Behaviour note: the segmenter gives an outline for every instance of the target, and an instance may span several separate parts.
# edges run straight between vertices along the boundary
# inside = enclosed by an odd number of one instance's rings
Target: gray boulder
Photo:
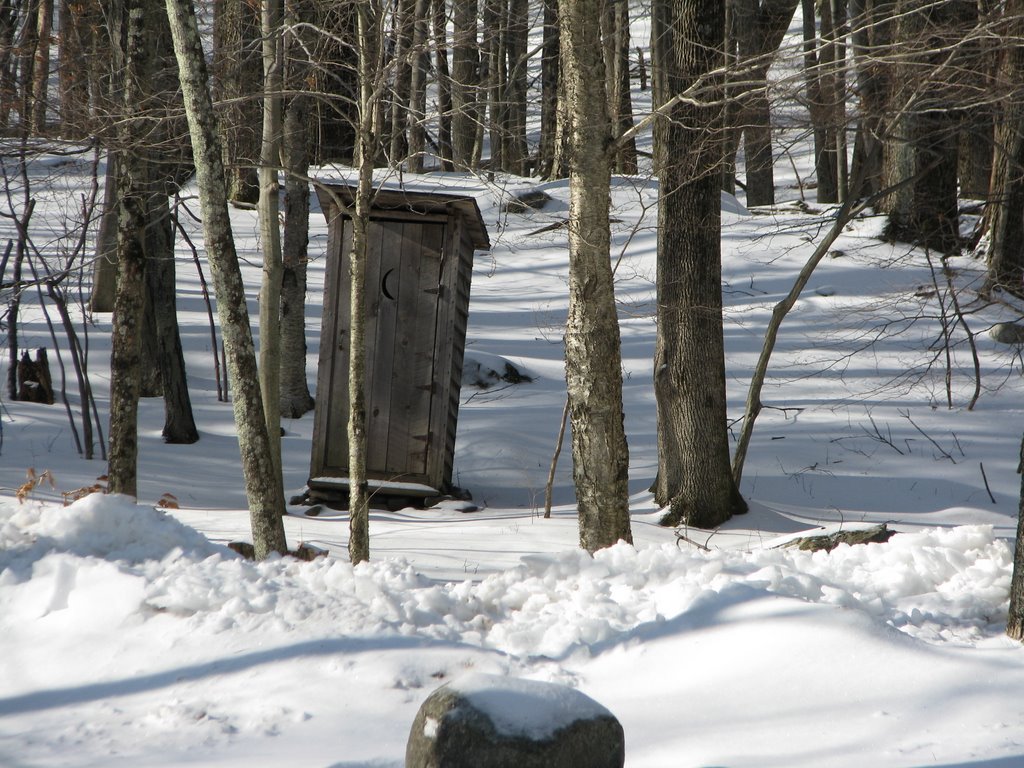
[[[622,768],[624,761],[624,734],[620,723],[605,707],[575,689],[563,685],[473,673],[460,677],[434,691],[422,705],[414,721],[407,746],[405,768]]]

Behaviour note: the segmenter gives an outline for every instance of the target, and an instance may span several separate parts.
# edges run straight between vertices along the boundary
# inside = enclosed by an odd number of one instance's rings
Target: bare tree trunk
[[[452,132],[453,160],[457,169],[464,170],[474,167],[474,149],[479,118],[478,95],[479,77],[478,73],[479,49],[477,42],[477,0],[453,0],[452,93]]]
[[[1017,471],[1021,476],[1021,492],[1018,513],[1018,524],[1015,543],[1015,550],[1010,589],[1009,607],[1007,622],[1007,635],[1018,641],[1024,641],[1024,440],[1022,440]]]
[[[392,28],[393,64],[393,84],[387,106],[389,114],[388,122],[390,129],[388,160],[389,165],[396,166],[406,157],[408,148],[407,131],[411,86],[412,68],[410,59],[416,8],[416,0],[397,0],[394,5],[394,11]]]
[[[31,125],[34,133],[38,135],[44,134],[46,130],[47,112],[49,104],[48,89],[50,70],[50,53],[53,16],[53,0],[40,0],[37,18],[36,38],[37,42],[33,68]]]
[[[558,0],[544,0],[543,33],[541,69],[541,124],[537,163],[535,174],[544,180],[563,176],[556,170],[556,143],[558,131],[558,111],[560,88],[560,69],[558,7]]]
[[[430,0],[416,0],[414,12],[411,46],[409,55],[410,79],[409,100],[405,118],[408,150],[408,158],[407,163],[409,170],[415,173],[422,173],[424,166],[424,157],[426,146],[426,131],[425,126],[427,91],[427,68],[428,58],[426,48],[430,8]]]
[[[486,125],[480,124],[477,131],[477,141],[474,151],[476,156],[481,156],[485,132],[489,139],[490,151],[490,170],[505,170],[505,144],[503,132],[504,119],[503,86],[505,79],[505,67],[503,26],[507,21],[507,15],[503,13],[504,7],[502,0],[482,0],[483,37],[481,43],[481,86],[485,92],[486,106]]]
[[[356,23],[355,3],[317,3],[317,27],[325,30],[327,34],[318,36],[312,47],[317,65],[316,90],[329,98],[317,98],[313,104],[315,115],[313,126],[315,130],[313,160],[317,164],[336,162],[352,163],[354,155],[358,97],[357,70]]]
[[[280,320],[281,324],[280,410],[282,417],[299,418],[314,407],[308,386],[306,364],[305,312],[308,238],[310,206],[308,175],[310,160],[309,144],[313,136],[309,126],[311,116],[310,99],[300,91],[311,72],[311,67],[297,45],[290,45],[286,57],[286,77],[289,88],[294,93],[288,100],[285,110],[282,140],[282,157],[285,174],[284,231],[282,250],[283,272],[282,276]],[[290,20],[295,22],[308,20],[296,14]]]
[[[220,109],[225,156],[224,163],[227,174],[229,200],[251,203],[258,201],[259,185],[256,168],[260,151],[260,105],[258,97],[261,82],[260,27],[260,11],[258,3],[247,0],[213,0],[213,58],[212,62],[214,99],[223,105]]]
[[[964,61],[952,51],[962,41],[965,3],[951,2],[936,6],[926,0],[900,0],[893,46],[900,56],[891,69],[893,77],[889,93],[890,109],[895,115],[888,127],[884,149],[883,186],[894,189],[879,206],[888,216],[886,234],[891,240],[913,243],[944,253],[956,250],[959,246],[957,169],[958,123],[955,107],[963,103],[956,72]],[[941,66],[948,67],[948,76],[937,76],[933,73]],[[921,72],[930,72],[929,79],[922,82]]]
[[[802,0],[804,44],[804,73],[806,81],[808,107],[812,123],[814,142],[815,173],[817,180],[817,201],[823,203],[835,203],[839,198],[838,167],[836,161],[836,141],[832,117],[834,107],[831,103],[831,97],[834,90],[831,86],[829,63],[826,49],[818,35],[815,25],[815,3],[811,0]],[[828,1],[819,5],[821,12],[821,32],[822,38],[831,27],[831,13]]]
[[[166,0],[191,136],[197,174],[206,247],[217,296],[217,306],[234,403],[235,421],[249,506],[255,555],[259,560],[274,552],[285,552],[287,547],[282,519],[285,507],[280,478],[273,461],[259,387],[254,347],[246,310],[245,292],[233,239],[228,212],[225,176],[215,117],[208,89],[208,79],[202,44],[191,0]]]
[[[989,238],[985,292],[1000,288],[1024,297],[1024,106],[1020,98],[1024,90],[1024,47],[1010,46],[1003,50],[997,79],[1006,84],[1008,89],[997,113],[995,132],[996,138],[988,205],[986,209]],[[1024,34],[1024,0],[1010,0],[1005,11],[1006,36],[1017,38]]]
[[[124,101],[118,139],[124,150],[122,157],[122,172],[118,177],[117,194],[118,228],[117,233],[118,275],[111,339],[111,365],[108,485],[109,491],[135,497],[137,493],[137,413],[141,384],[141,347],[143,312],[145,300],[145,232],[147,221],[146,211],[152,185],[143,147],[144,126],[141,117],[145,96],[143,89],[151,73],[151,39],[147,38],[144,22],[147,0],[125,0],[118,9],[123,15],[125,26],[123,87]]]
[[[83,3],[70,0],[60,0],[59,13],[60,36],[58,77],[59,81],[61,134],[66,138],[77,139],[90,135],[91,127],[90,104],[90,81],[94,72],[88,54],[93,46],[93,25],[95,21],[96,9],[94,3]]]
[[[505,145],[505,171],[521,176],[526,175],[528,158],[526,128],[528,78],[527,73],[527,64],[529,24],[527,0],[509,0],[503,47],[507,62],[503,101],[504,105],[503,133]]]
[[[156,364],[165,408],[165,419],[162,434],[165,442],[175,444],[191,444],[199,439],[188,392],[184,358],[177,319],[175,293],[174,233],[168,198],[165,194],[156,194],[150,200],[146,238],[147,259],[145,276],[147,288],[149,310],[152,315],[155,333]]]
[[[369,489],[366,474],[367,449],[366,440],[366,389],[365,288],[366,258],[368,249],[367,234],[371,201],[375,146],[375,116],[379,90],[377,85],[383,69],[381,58],[381,10],[377,0],[360,3],[358,8],[359,94],[359,123],[357,131],[357,162],[359,174],[352,221],[352,239],[349,257],[350,295],[348,386],[349,403],[348,424],[349,513],[350,517],[349,552],[350,561],[355,564],[369,559]]]
[[[612,27],[614,55],[612,60],[613,64],[609,81],[610,85],[610,104],[612,109],[613,131],[618,135],[624,134],[633,127],[633,116],[629,62],[631,47],[629,5],[628,0],[610,0],[613,6],[613,22]],[[637,174],[637,152],[635,139],[631,138],[620,146],[615,158],[615,172],[623,174]]]
[[[581,548],[592,552],[621,540],[632,542],[628,501],[628,452],[623,423],[620,339],[610,259],[610,150],[612,142],[600,31],[600,0],[561,0],[559,7],[568,108],[573,112],[570,164],[569,273],[569,309],[565,337],[566,373]]]
[[[10,113],[16,103],[18,93],[16,45],[15,40],[18,24],[20,9],[12,2],[3,2],[0,6],[0,126],[9,127]]]
[[[262,0],[263,107],[262,139],[260,152],[258,209],[263,259],[262,280],[259,298],[260,314],[259,379],[271,455],[278,478],[277,482],[281,484],[281,438],[280,387],[281,345],[280,320],[281,288],[283,270],[279,216],[279,168],[281,161],[283,66],[281,39],[282,9],[281,0]]]
[[[728,124],[732,132],[733,145],[729,151],[735,151],[742,133],[745,154],[747,203],[751,205],[774,205],[774,163],[772,145],[772,135],[767,86],[767,77],[773,55],[778,49],[791,22],[799,0],[734,0],[733,25],[736,37],[737,55],[737,78],[745,84],[729,95],[739,101],[739,105],[730,108],[731,116]]]
[[[851,38],[859,104],[851,177],[862,180],[860,187],[851,189],[849,194],[855,198],[867,197],[878,192],[882,186],[884,120],[887,89],[887,68],[879,62],[891,44],[891,29],[895,12],[892,1],[887,0],[851,0],[850,8],[851,24]]]
[[[655,106],[662,105],[700,81],[708,107],[679,100],[655,122],[655,161],[660,183],[657,288],[657,345],[654,364],[658,420],[659,467],[654,496],[660,505],[670,507],[662,522],[712,528],[747,508],[733,480],[729,462],[721,288],[720,215],[719,185],[725,132],[722,109],[714,103],[721,92],[721,77],[714,74],[722,65],[724,6],[722,0],[657,0],[652,13],[655,65]]]
[[[454,171],[452,140],[452,114],[453,110],[451,74],[449,65],[447,37],[447,22],[445,0],[432,0],[432,33],[440,114],[439,118],[438,153],[443,171]]]
[[[93,282],[89,308],[94,312],[109,312],[113,310],[117,279],[117,187],[119,155],[116,151],[108,151],[107,155],[102,209],[96,239],[95,257],[93,264]]]

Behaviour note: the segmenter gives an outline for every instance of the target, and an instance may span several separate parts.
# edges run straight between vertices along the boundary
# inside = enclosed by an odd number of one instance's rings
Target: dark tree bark
[[[722,0],[657,0],[652,13],[655,65],[655,105],[661,112],[655,127],[655,161],[660,183],[657,275],[658,333],[654,366],[658,421],[659,468],[655,488],[656,502],[669,508],[662,523],[712,528],[747,508],[733,481],[729,460],[722,315],[719,187],[725,130],[720,100],[723,78],[713,74],[722,67],[724,8]],[[693,88],[691,95],[709,103],[705,106],[671,99]]]
[[[412,44],[410,54],[410,97],[406,120],[408,152],[408,167],[412,172],[419,173],[423,172],[426,149],[426,136],[427,80],[429,56],[426,50],[430,20],[430,0],[416,0],[414,14]]]
[[[32,94],[32,105],[30,115],[32,130],[37,136],[46,132],[49,101],[48,88],[50,72],[50,55],[53,20],[53,0],[40,0],[36,20],[36,48],[33,65]]]
[[[448,172],[454,170],[452,142],[452,113],[453,109],[451,75],[448,56],[446,0],[432,0],[432,33],[439,107],[439,132],[437,142],[437,153],[441,160],[442,170]]]
[[[748,205],[769,205],[774,203],[774,169],[772,146],[772,134],[767,91],[767,76],[774,54],[779,48],[797,7],[797,0],[732,0],[732,27],[736,48],[736,79],[743,85],[729,87],[728,123],[730,130],[727,166],[735,168],[733,156],[743,138],[746,170],[746,196]]]
[[[564,178],[565,174],[562,169],[556,165],[556,143],[558,134],[560,81],[560,68],[558,8],[558,0],[544,0],[543,32],[541,70],[541,124],[538,157],[535,172],[538,177],[545,179]]]
[[[150,310],[154,321],[157,357],[161,388],[165,406],[165,419],[162,435],[166,443],[191,444],[199,439],[189,396],[184,358],[176,312],[175,290],[174,231],[167,195],[157,195],[151,202],[146,238],[147,255],[146,280]]]
[[[955,0],[937,5],[923,0],[901,0],[897,5],[893,55],[898,57],[892,71],[889,96],[890,110],[894,115],[888,124],[884,147],[883,188],[890,187],[894,190],[879,206],[888,215],[887,236],[893,240],[912,243],[944,253],[952,252],[959,247],[957,181],[959,119],[956,110],[963,102],[962,84],[959,80],[965,50],[956,48],[966,34],[965,23],[969,24],[972,5],[962,0]]]
[[[260,104],[258,96],[262,83],[260,35],[260,3],[243,0],[215,0],[213,18],[213,56],[212,67],[214,98],[220,104],[219,113],[223,132],[224,164],[227,174],[229,200],[255,204],[260,194],[256,170],[260,149]]]
[[[885,52],[890,49],[895,6],[892,0],[851,0],[850,6],[852,47],[859,105],[852,163],[851,178],[860,180],[858,187],[849,190],[852,197],[862,199],[878,193],[882,189],[883,146],[889,68],[884,64]]]
[[[452,136],[453,160],[457,169],[462,170],[474,167],[474,153],[478,123],[480,119],[478,98],[479,74],[479,47],[477,43],[477,0],[453,0],[452,87]]]
[[[1007,622],[1007,634],[1012,638],[1019,641],[1024,641],[1024,440],[1022,440],[1019,457],[1018,472],[1021,476],[1021,491],[1018,512],[1018,524],[1015,543],[1015,551],[1010,589],[1009,608]]]
[[[506,80],[503,23],[507,22],[503,0],[480,0],[482,13],[481,70],[480,86],[484,94],[486,122],[480,122],[474,147],[474,165],[479,163],[486,131],[490,146],[490,169],[503,170],[505,166],[505,143],[502,130],[504,123],[503,87]]]
[[[808,105],[813,129],[815,169],[817,184],[816,200],[822,203],[834,203],[840,200],[840,160],[838,152],[839,143],[837,130],[836,111],[842,108],[843,102],[836,97],[836,73],[834,67],[834,47],[825,41],[836,33],[832,13],[832,5],[828,2],[817,4],[811,0],[802,0],[804,44],[804,72],[806,83]],[[820,23],[821,33],[819,38],[816,22],[815,7],[820,8],[821,16]]]
[[[119,131],[120,145],[125,148],[117,186],[118,228],[117,232],[118,278],[114,307],[111,347],[111,367],[108,484],[109,491],[135,497],[137,493],[137,411],[141,385],[141,347],[143,312],[145,297],[145,229],[147,221],[146,208],[152,189],[150,170],[142,149],[146,130],[142,113],[145,102],[143,86],[152,74],[152,40],[147,37],[144,22],[149,0],[123,0],[119,7],[124,25],[124,109]]]
[[[96,246],[93,267],[93,282],[90,300],[90,309],[94,312],[109,312],[113,311],[117,280],[117,188],[119,156],[116,151],[108,151],[105,170],[103,206],[96,237]]]
[[[81,139],[92,133],[92,119],[90,107],[93,80],[99,78],[94,63],[95,32],[99,26],[99,10],[95,2],[76,2],[72,0],[60,0],[59,15],[60,38],[59,61],[60,122],[62,136],[71,139]]]
[[[354,158],[355,128],[358,123],[357,107],[358,103],[356,25],[355,3],[317,3],[317,26],[329,34],[317,36],[312,48],[317,66],[315,81],[315,89],[326,96],[316,100],[313,105],[315,116],[313,123],[316,132],[313,141],[313,162],[320,164],[333,162],[352,163]]]
[[[997,113],[995,129],[995,148],[990,190],[986,214],[989,238],[985,292],[1000,288],[1024,297],[1024,48],[1016,44],[1003,50],[997,78],[1007,89]],[[1019,39],[1024,33],[1024,0],[1009,0],[1005,14],[1005,34]]]
[[[408,148],[408,130],[413,63],[411,57],[416,16],[417,0],[399,0],[395,3],[392,30],[393,38],[391,43],[394,54],[392,87],[386,106],[389,114],[388,123],[390,130],[388,158],[389,165],[396,166],[406,157]]]
[[[629,59],[630,50],[629,6],[627,0],[609,0],[605,4],[602,20],[602,29],[606,75],[608,79],[609,111],[613,132],[617,135],[624,134],[633,127],[632,102],[630,92]],[[614,172],[624,174],[635,174],[637,170],[636,140],[631,138],[621,143],[614,159]]]
[[[18,92],[16,46],[15,41],[18,25],[20,10],[14,2],[8,0],[0,4],[0,125],[8,127],[10,119],[10,113],[16,102]]]
[[[610,258],[610,173],[612,144],[600,28],[600,0],[560,0],[559,11],[567,105],[573,116],[570,153],[569,272],[569,310],[565,338],[566,379],[572,434],[573,471],[578,509],[581,547],[591,552],[623,540],[632,542],[628,501],[628,452],[623,423],[620,338]]]
[[[292,94],[285,105],[282,141],[282,163],[284,167],[284,230],[282,246],[283,267],[280,309],[281,334],[280,411],[283,418],[299,418],[313,408],[313,399],[309,391],[306,368],[305,308],[307,256],[310,205],[308,175],[310,163],[311,119],[310,98],[300,92],[312,74],[311,63],[305,58],[303,46],[290,37],[285,43],[286,88]],[[292,2],[288,10],[290,24],[308,20],[309,8]]]
[[[508,0],[506,12],[507,18],[504,24],[503,47],[505,59],[504,84],[502,88],[502,129],[504,169],[510,173],[522,176],[527,174],[527,162],[528,158],[526,133],[527,93],[528,87],[527,64],[529,24],[527,0]]]

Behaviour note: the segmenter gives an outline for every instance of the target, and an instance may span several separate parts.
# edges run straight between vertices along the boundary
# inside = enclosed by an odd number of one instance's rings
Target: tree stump
[[[48,363],[46,348],[38,348],[36,352],[35,360],[30,359],[28,351],[24,351],[17,367],[18,391],[18,400],[44,404],[53,404],[54,398],[51,378]]]

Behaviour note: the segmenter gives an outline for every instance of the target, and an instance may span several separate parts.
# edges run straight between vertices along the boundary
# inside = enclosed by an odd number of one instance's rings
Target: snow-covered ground
[[[652,386],[656,184],[645,179],[616,178],[613,207],[635,546],[620,545],[591,557],[578,550],[568,447],[558,467],[552,519],[539,516],[564,399],[560,339],[566,314],[566,244],[567,184],[539,185],[554,199],[542,212],[502,213],[502,196],[528,182],[462,180],[478,197],[494,248],[476,257],[466,356],[474,362],[511,361],[534,381],[462,391],[454,479],[481,508],[375,511],[371,517],[371,562],[353,569],[345,560],[347,518],[342,511],[311,517],[295,506],[285,521],[291,545],[307,542],[331,551],[318,562],[240,560],[224,544],[247,536],[248,519],[229,405],[217,402],[206,312],[189,249],[179,243],[180,318],[200,441],[188,447],[162,444],[163,403],[145,400],[141,410],[139,503],[95,494],[64,508],[59,494],[93,484],[106,467],[76,455],[63,407],[0,402],[0,766],[400,766],[415,711],[433,689],[467,671],[571,684],[609,708],[625,726],[627,766],[1024,766],[1024,650],[1003,635],[1016,519],[1022,391],[1020,355],[988,338],[989,326],[1018,316],[1007,306],[980,306],[969,292],[980,265],[966,258],[950,263],[979,356],[982,394],[971,411],[975,363],[947,296],[941,312],[926,255],[879,242],[880,221],[867,216],[848,226],[783,327],[741,488],[752,510],[714,532],[665,530],[648,491],[657,464]],[[730,417],[738,419],[768,317],[829,223],[826,207],[796,205],[800,192],[780,178],[780,207],[751,212],[726,199],[723,242]],[[889,542],[811,553],[775,546],[798,532],[879,522],[902,532]],[[308,477],[312,416],[285,422],[284,465],[288,495],[300,493]],[[318,211],[310,249],[309,378],[315,381],[326,234]],[[89,329],[90,374],[106,420],[110,316],[98,314]],[[235,226],[255,309],[259,250],[253,213],[233,211]],[[39,247],[60,252],[59,204],[38,195]],[[26,308],[22,346],[49,346],[55,378],[60,379],[49,334],[37,309]],[[75,195],[85,182],[82,168],[65,159],[36,166],[38,174],[59,172]],[[14,497],[29,468],[53,474],[21,503]],[[943,316],[952,332],[947,405]],[[163,494],[173,494],[181,509],[154,509]],[[202,250],[197,223],[181,218]]]

